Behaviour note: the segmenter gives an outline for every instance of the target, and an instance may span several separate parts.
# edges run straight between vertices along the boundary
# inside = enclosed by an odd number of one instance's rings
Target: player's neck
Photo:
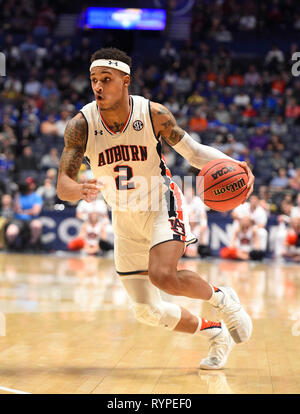
[[[126,96],[123,100],[110,109],[100,110],[101,116],[106,125],[115,133],[121,131],[128,119],[131,104],[130,103],[130,97]]]

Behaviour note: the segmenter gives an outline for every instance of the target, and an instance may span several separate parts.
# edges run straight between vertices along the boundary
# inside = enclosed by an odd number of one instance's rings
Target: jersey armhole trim
[[[152,127],[153,133],[155,138],[159,143],[159,136],[156,136],[156,135],[155,131],[152,117],[150,104],[150,100],[148,100],[148,107],[149,115]]]
[[[83,112],[81,111],[83,110],[78,111],[82,114],[86,123],[87,129],[87,137],[85,147],[85,153],[87,149],[87,148],[89,133],[89,129],[87,120]]]

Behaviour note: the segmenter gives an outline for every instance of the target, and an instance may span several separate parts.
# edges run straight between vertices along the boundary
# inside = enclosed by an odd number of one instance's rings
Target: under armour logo
[[[115,64],[113,65],[118,66],[118,62],[113,62],[110,60],[109,59],[109,64],[111,65]]]
[[[103,130],[98,131],[96,130],[95,129],[94,133],[96,137],[98,133],[101,135],[103,135]]]

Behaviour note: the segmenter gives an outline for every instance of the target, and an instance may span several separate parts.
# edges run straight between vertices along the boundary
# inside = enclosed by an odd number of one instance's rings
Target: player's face
[[[123,99],[126,94],[127,97],[128,91],[129,81],[130,77],[117,70],[104,67],[96,67],[92,69],[90,78],[91,80],[91,85],[99,108],[102,110],[112,109],[118,105]]]

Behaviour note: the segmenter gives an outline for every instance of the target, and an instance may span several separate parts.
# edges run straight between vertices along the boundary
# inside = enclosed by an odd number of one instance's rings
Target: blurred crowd
[[[300,187],[300,79],[291,74],[292,55],[300,48],[299,44],[291,42],[284,50],[276,44],[255,57],[237,56],[231,48],[232,40],[237,40],[239,33],[252,31],[269,34],[276,29],[300,31],[300,9],[296,2],[289,0],[251,1],[223,0],[195,1],[191,26],[191,37],[185,42],[170,42],[165,34],[162,35],[161,49],[157,51],[157,60],[149,62],[146,58],[134,59],[131,92],[162,103],[172,111],[180,125],[198,141],[215,147],[236,159],[248,161],[256,177],[255,192],[268,214],[274,214],[288,226],[288,219],[283,220],[282,216],[288,217],[295,206]],[[0,78],[0,188],[2,216],[9,220],[18,220],[5,228],[8,245],[17,237],[25,222],[32,246],[38,249],[41,226],[38,222],[39,209],[53,210],[59,202],[55,190],[59,157],[63,147],[63,134],[68,121],[84,105],[93,99],[88,77],[88,68],[91,54],[96,50],[92,34],[84,32],[76,34],[76,39],[57,37],[53,34],[61,12],[75,12],[76,7],[61,1],[0,1],[2,10],[0,27],[1,51],[5,53],[7,61],[7,76]],[[193,175],[198,173],[165,143],[162,150],[173,175]],[[83,164],[78,179],[84,181],[91,176],[87,167]],[[104,46],[98,43],[96,49]]]

